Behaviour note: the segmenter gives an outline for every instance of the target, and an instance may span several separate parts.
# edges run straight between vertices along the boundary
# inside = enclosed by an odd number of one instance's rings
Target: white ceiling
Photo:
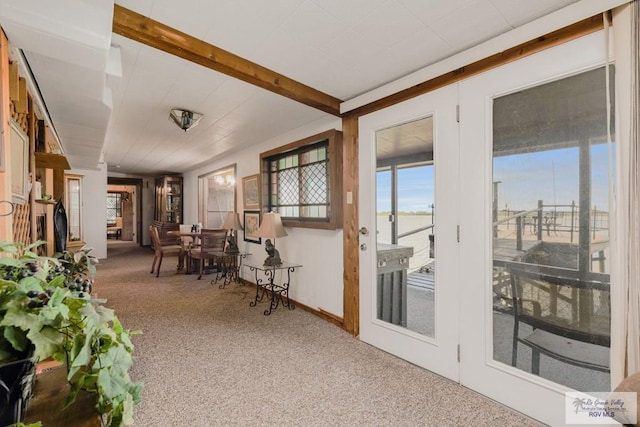
[[[73,168],[91,169],[106,161],[109,171],[142,175],[185,171],[225,153],[269,139],[322,118],[329,114],[112,33],[113,0],[3,0],[0,6],[0,22],[13,46],[24,52],[64,150]],[[205,41],[342,100],[348,100],[578,1],[574,0],[186,0],[116,0],[117,4]],[[186,108],[205,115],[197,127],[185,133],[168,119],[170,108]]]

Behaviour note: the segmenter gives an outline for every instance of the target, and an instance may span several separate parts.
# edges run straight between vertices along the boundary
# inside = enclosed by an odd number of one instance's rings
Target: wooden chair
[[[115,220],[115,224],[113,225],[108,225],[107,228],[107,236],[110,234],[115,234],[116,239],[120,239],[121,237],[123,225],[123,221],[122,217],[116,217]]]
[[[217,262],[220,255],[224,250],[226,238],[226,229],[202,229],[199,237],[200,245],[190,249],[188,253],[188,269],[190,269],[196,259],[198,263],[198,280],[200,280],[205,270],[205,263],[207,260],[209,264],[209,268],[221,268]]]
[[[154,258],[152,266],[151,273],[156,273],[156,277],[158,277],[163,258],[165,255],[174,256],[178,256],[178,265],[177,270],[183,269],[185,252],[178,238],[175,243],[164,243],[160,241],[158,229],[154,226],[149,226],[154,252]],[[157,261],[157,267],[155,266]]]
[[[183,247],[185,251],[188,251],[194,244],[195,243],[193,237],[185,235],[186,234],[192,231],[191,230],[192,225],[186,224],[180,224],[179,227],[179,231],[181,235],[180,238]]]
[[[576,273],[566,271],[564,278],[560,269],[548,268],[517,263],[509,263],[507,270],[510,276],[514,320],[513,339],[512,366],[516,366],[518,354],[518,345],[522,344],[532,349],[531,372],[539,376],[541,354],[572,365],[603,372],[609,372],[610,322],[610,301],[608,280],[603,280],[605,275],[600,274],[590,280],[579,280]],[[520,328],[521,324],[531,325],[525,332]]]

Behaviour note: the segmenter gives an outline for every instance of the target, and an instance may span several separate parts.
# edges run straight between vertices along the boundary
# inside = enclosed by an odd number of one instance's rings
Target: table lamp
[[[278,251],[275,247],[275,239],[278,237],[283,237],[288,235],[282,224],[280,214],[274,212],[264,213],[259,229],[255,232],[255,236],[266,238],[265,245],[265,249],[268,255],[264,262],[264,266],[278,266],[283,264]]]
[[[233,230],[243,230],[242,224],[240,223],[239,214],[236,212],[229,212],[221,228],[229,231],[229,234],[227,238],[227,242],[228,244],[225,250],[225,253],[230,254],[239,254],[239,251],[237,243],[237,231],[235,234]]]

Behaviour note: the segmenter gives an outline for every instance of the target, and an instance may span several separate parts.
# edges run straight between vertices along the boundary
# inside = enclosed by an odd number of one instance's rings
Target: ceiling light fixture
[[[187,110],[181,109],[171,109],[169,118],[185,132],[196,126],[202,117],[202,114]]]

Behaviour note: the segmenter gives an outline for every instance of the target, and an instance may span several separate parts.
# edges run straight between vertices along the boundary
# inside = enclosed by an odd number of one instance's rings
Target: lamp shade
[[[254,235],[258,237],[270,238],[283,237],[288,235],[283,226],[281,220],[280,213],[270,212],[263,215],[262,223]]]
[[[221,227],[222,229],[233,230],[243,230],[243,226],[240,222],[239,215],[237,212],[229,212],[224,222]]]

